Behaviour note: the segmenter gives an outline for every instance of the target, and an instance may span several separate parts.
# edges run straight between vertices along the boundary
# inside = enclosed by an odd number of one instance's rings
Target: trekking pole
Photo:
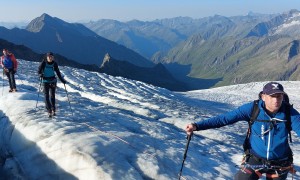
[[[2,79],[2,95],[3,97],[4,85],[4,68],[2,68],[3,72]]]
[[[36,104],[36,108],[37,108],[39,97],[39,95],[41,87],[42,82],[42,78],[40,78],[40,82],[38,92],[37,100]]]
[[[69,98],[69,97],[68,93],[66,89],[66,85],[64,83],[65,92],[66,92],[69,104],[71,110],[72,116],[74,116],[73,112]]]
[[[3,97],[4,85],[4,68],[1,70],[3,70],[2,83],[2,95]]]
[[[181,168],[179,174],[179,180],[181,179],[181,176],[184,165],[185,160],[187,156],[187,153],[190,141],[193,134],[191,131],[190,135],[189,133],[187,137],[187,142],[184,154],[182,163]]]

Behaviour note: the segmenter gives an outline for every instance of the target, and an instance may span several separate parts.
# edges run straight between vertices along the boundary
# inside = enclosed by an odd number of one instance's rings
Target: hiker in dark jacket
[[[1,56],[1,58],[0,63],[3,69],[3,73],[5,73],[7,77],[9,82],[10,88],[9,92],[15,92],[17,91],[16,87],[15,78],[15,73],[17,72],[17,68],[18,64],[16,59],[14,55],[6,49],[3,49],[3,56]]]
[[[48,52],[46,55],[46,60],[43,60],[38,69],[38,73],[40,77],[43,84],[44,95],[45,97],[45,102],[46,108],[50,116],[56,115],[55,112],[56,112],[55,99],[55,93],[57,81],[55,74],[56,72],[56,74],[62,83],[65,84],[67,83],[61,75],[58,65],[54,60],[54,56],[52,52]]]
[[[261,98],[258,102],[258,109],[259,111],[256,119],[255,119],[250,127],[249,139],[248,140],[249,145],[240,170],[236,174],[234,178],[236,180],[257,180],[265,173],[268,180],[286,180],[289,171],[293,172],[292,159],[292,153],[288,141],[289,131],[287,127],[287,120],[288,118],[285,111],[288,105],[290,109],[290,123],[291,129],[300,135],[300,121],[299,112],[292,107],[283,102],[285,94],[283,86],[276,82],[270,82],[265,85],[261,94]],[[191,124],[186,125],[186,132],[189,134],[195,131],[217,128],[227,125],[235,123],[239,121],[245,121],[250,122],[255,101],[243,105],[232,111],[227,113]]]

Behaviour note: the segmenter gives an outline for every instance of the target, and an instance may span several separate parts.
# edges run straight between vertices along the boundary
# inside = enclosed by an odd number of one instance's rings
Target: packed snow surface
[[[90,180],[109,179],[136,179],[167,179],[178,179],[178,174],[182,164],[183,156],[187,142],[184,128],[187,123],[202,120],[215,115],[229,111],[244,103],[257,99],[257,95],[266,82],[249,83],[204,90],[200,90],[182,93],[174,92],[137,81],[68,67],[59,67],[68,83],[65,87],[60,81],[56,92],[57,116],[53,118],[48,118],[43,100],[44,96],[41,90],[37,73],[38,63],[18,60],[20,65],[16,78],[18,93],[8,93],[8,83],[6,77],[2,77],[1,101],[0,108],[1,117],[0,126],[2,155],[6,160],[3,168],[12,171],[15,179],[86,179]],[[196,132],[190,143],[182,173],[183,179],[232,179],[242,158],[242,145],[247,129],[247,123],[239,123],[221,128]],[[285,88],[295,108],[300,110],[300,103],[299,92],[300,82],[281,82]],[[300,162],[299,158],[300,152],[299,138],[295,135],[293,145],[295,164],[298,169]]]

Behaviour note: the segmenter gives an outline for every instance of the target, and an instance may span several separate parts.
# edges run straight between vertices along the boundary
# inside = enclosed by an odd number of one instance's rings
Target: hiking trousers
[[[275,174],[277,173],[273,170],[269,170],[261,169],[263,170],[258,170],[258,173],[255,172],[256,171],[252,168],[248,167],[244,170],[242,170],[242,169],[237,172],[234,177],[234,180],[257,180],[260,178],[258,174],[259,173],[261,174],[265,173],[270,174]],[[252,155],[251,155],[246,163],[249,165],[263,165],[263,163],[262,162],[258,160],[258,158]],[[267,177],[266,176],[266,180],[286,180],[286,179],[288,175],[288,171],[287,171],[281,175],[281,176],[273,178]]]
[[[48,113],[52,113],[51,112],[56,110],[55,105],[55,94],[56,86],[56,82],[52,83],[43,83],[43,88],[45,100],[45,105],[48,112]]]
[[[12,91],[12,89],[16,89],[15,76],[14,77],[15,72],[14,69],[8,69],[5,73],[8,79],[10,88]]]

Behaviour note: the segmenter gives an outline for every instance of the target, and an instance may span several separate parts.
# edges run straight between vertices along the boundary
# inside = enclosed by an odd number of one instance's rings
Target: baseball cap
[[[275,82],[270,82],[266,84],[263,88],[263,94],[272,95],[274,94],[281,93],[285,94],[283,86],[279,83]]]

